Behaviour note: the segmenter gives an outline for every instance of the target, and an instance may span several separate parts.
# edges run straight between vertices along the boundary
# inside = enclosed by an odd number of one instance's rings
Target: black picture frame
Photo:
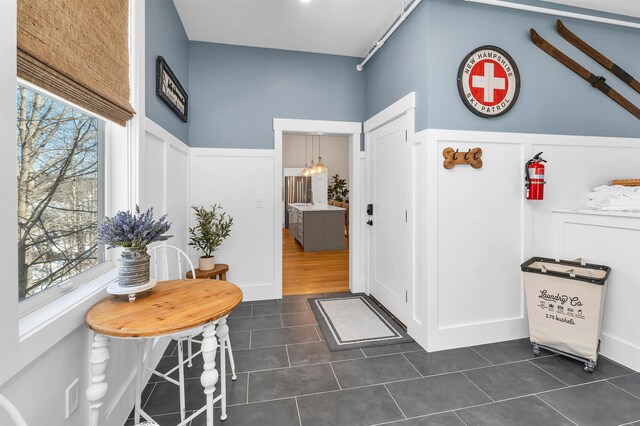
[[[162,56],[157,56],[156,61],[156,94],[174,113],[181,121],[186,123],[188,120],[188,95]]]

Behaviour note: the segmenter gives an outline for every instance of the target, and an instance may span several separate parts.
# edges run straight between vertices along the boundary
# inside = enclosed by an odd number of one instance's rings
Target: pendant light
[[[307,161],[308,147],[308,138],[306,134],[305,137],[305,165],[304,169],[301,173],[302,178],[303,177],[307,177],[310,176],[309,169]]]
[[[326,173],[329,171],[328,170],[327,166],[323,164],[321,154],[321,137],[319,134],[319,152],[318,163],[316,167],[316,173]]]
[[[311,136],[312,140],[312,161],[310,169],[312,174],[316,174],[317,172],[317,166],[314,165],[313,155],[313,151],[315,144],[315,139],[313,135]]]
[[[314,157],[314,151],[313,134],[312,137],[312,141],[311,139],[312,145],[312,149],[311,164],[308,168],[309,174],[306,176],[310,176],[316,173],[316,167],[314,164],[313,155]]]

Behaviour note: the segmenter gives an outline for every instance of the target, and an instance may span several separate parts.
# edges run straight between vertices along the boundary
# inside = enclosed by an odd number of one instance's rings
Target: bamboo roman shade
[[[122,125],[132,118],[134,112],[129,102],[129,70],[128,27],[129,21],[128,0],[18,0],[17,39],[18,45],[17,60],[19,77],[86,109]]]

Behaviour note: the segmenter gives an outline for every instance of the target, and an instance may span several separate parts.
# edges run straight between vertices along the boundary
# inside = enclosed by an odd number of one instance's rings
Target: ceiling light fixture
[[[299,0],[303,3],[308,3],[311,1],[309,0]]]

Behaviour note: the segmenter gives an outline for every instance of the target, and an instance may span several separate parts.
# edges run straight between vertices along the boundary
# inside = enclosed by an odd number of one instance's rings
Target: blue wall
[[[155,62],[157,56],[163,56],[183,87],[189,92],[188,57],[188,39],[172,0],[148,0],[145,5],[145,66],[146,93],[145,100],[146,116],[167,130],[183,142],[188,143],[189,135],[189,125],[181,121],[155,94]],[[193,110],[189,104],[189,115]]]
[[[271,148],[273,144],[272,121],[273,117],[284,118],[362,121],[371,117],[411,91],[416,92],[416,130],[429,128],[634,137],[640,136],[639,121],[533,45],[528,38],[528,29],[533,26],[546,38],[595,73],[604,75],[612,86],[633,102],[640,105],[640,96],[558,36],[554,28],[555,17],[451,0],[425,0],[366,66],[364,72],[355,71],[358,58],[197,42],[189,42],[172,0],[155,0],[146,2],[146,115],[182,140],[197,147]],[[508,51],[520,69],[522,83],[519,101],[507,115],[491,119],[477,117],[465,108],[457,93],[456,73],[463,56],[482,44],[494,44]],[[579,20],[563,19],[569,27],[634,75],[640,75],[639,45],[640,31]],[[182,123],[155,95],[155,57],[162,54],[189,94],[189,124]],[[526,3],[540,5],[532,0],[520,0]]]
[[[612,86],[633,102],[640,105],[640,96],[601,67],[558,36],[554,28],[555,16],[528,13],[458,1],[438,0],[426,0],[365,68],[366,76],[366,118],[370,117],[392,102],[414,90],[417,96],[416,131],[428,128],[631,137],[640,137],[640,122],[627,112],[533,45],[528,37],[528,29],[533,26],[544,37],[596,74],[604,75]],[[484,44],[495,44],[509,52],[519,67],[522,81],[520,96],[517,103],[509,113],[497,118],[485,119],[476,116],[466,109],[457,94],[456,73],[461,61],[468,52]],[[631,29],[577,20],[563,19],[567,26],[617,62],[631,74],[640,75],[640,63],[638,57],[640,42],[640,31]],[[402,82],[396,81],[399,72],[404,77]],[[423,62],[427,62],[426,71]]]
[[[227,45],[201,42],[189,42],[190,121],[189,144],[194,147],[254,148],[273,149],[273,118],[286,118],[349,121],[364,121],[364,74],[356,70],[359,59],[349,57]]]
[[[410,92],[416,92],[416,129],[427,129],[427,105],[428,41],[428,29],[426,23],[428,19],[428,0],[424,0],[395,33],[364,67],[366,92],[365,97],[365,119],[370,118]]]

